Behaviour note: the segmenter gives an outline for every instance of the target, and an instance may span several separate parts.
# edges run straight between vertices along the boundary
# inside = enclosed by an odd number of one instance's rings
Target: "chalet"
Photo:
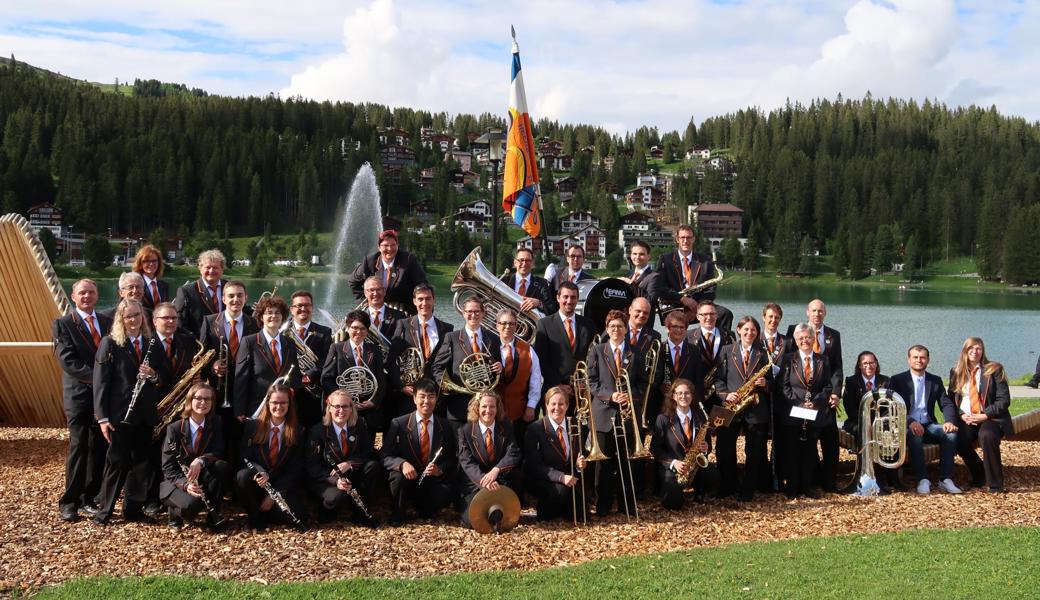
[[[380,160],[383,168],[386,181],[393,183],[400,183],[404,169],[415,164],[415,158],[414,153],[408,146],[396,144],[391,144],[380,148]]]
[[[665,228],[654,224],[646,230],[629,230],[627,231],[623,229],[618,231],[618,239],[619,247],[630,249],[631,242],[640,241],[646,243],[653,249],[673,249],[675,244],[674,241],[674,232],[670,229]]]
[[[490,237],[491,231],[491,217],[466,210],[460,209],[450,218],[453,219],[456,225],[465,229],[472,235],[486,237]]]
[[[664,192],[655,186],[645,185],[625,191],[624,196],[625,205],[630,210],[636,210],[651,211],[663,208],[665,204],[666,196]]]
[[[457,210],[456,213],[468,212],[485,217],[490,217],[492,214],[492,206],[486,201],[481,199],[473,201],[460,205]]]
[[[425,223],[432,222],[436,217],[432,201],[429,199],[423,199],[411,204],[410,209],[410,214]]]
[[[635,187],[650,186],[658,186],[660,182],[657,175],[653,173],[638,173],[636,179]]]
[[[548,140],[543,138],[538,144],[537,149],[537,153],[542,156],[549,156],[556,157],[562,155],[564,146],[563,142],[558,140]]]
[[[664,150],[660,147],[655,145],[651,147],[648,154],[651,159],[659,159],[657,160],[663,159],[664,155]]]
[[[548,241],[550,245],[550,252],[556,256],[564,256],[568,248],[576,245],[582,247],[590,260],[594,257],[604,257],[606,253],[606,237],[603,230],[595,226],[588,226],[579,231],[560,236],[548,236]],[[542,238],[533,239],[529,236],[525,236],[517,241],[516,245],[517,249],[524,248],[531,249],[537,256],[542,250]]]
[[[725,238],[731,236],[740,236],[742,229],[742,219],[743,209],[727,203],[718,204],[708,203],[689,207],[689,214],[690,222],[700,229],[701,235],[710,238]]]
[[[425,168],[420,171],[419,186],[422,188],[427,189],[432,187],[435,177],[436,169],[432,168]]]
[[[465,187],[476,187],[479,183],[480,175],[472,171],[457,169],[452,169],[449,174],[451,184],[455,187],[457,192],[462,192]]]
[[[471,152],[456,150],[451,150],[445,154],[445,161],[454,160],[463,171],[472,171],[473,165],[473,156]]]
[[[441,152],[446,153],[457,147],[457,139],[452,135],[434,130],[431,128],[423,128],[420,130],[421,136],[421,142],[423,147],[430,148]]]
[[[592,225],[596,227],[600,227],[600,220],[588,211],[573,211],[562,217],[560,225],[561,231],[565,233],[573,233],[581,230],[588,226]]]
[[[49,229],[57,240],[62,237],[63,221],[63,216],[62,209],[50,203],[43,203],[31,207],[28,211],[29,223],[34,232],[38,232],[44,228]]]
[[[410,136],[407,131],[401,128],[388,128],[380,127],[377,131],[380,146],[398,145],[405,146],[409,145],[411,140]]]
[[[686,160],[692,160],[695,158],[699,158],[703,160],[708,160],[711,156],[711,152],[709,148],[695,145],[685,152],[685,156]]]
[[[567,176],[562,178],[555,180],[556,189],[559,194],[561,204],[566,204],[571,201],[577,189],[577,183],[575,179],[569,176]]]
[[[629,232],[633,233],[650,231],[656,224],[655,219],[652,215],[637,210],[620,217],[619,222],[620,229],[624,232]]]

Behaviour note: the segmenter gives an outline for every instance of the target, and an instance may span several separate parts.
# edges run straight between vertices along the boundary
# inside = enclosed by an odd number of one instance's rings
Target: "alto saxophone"
[[[697,432],[691,444],[687,449],[683,461],[687,468],[687,474],[677,473],[676,479],[679,484],[683,486],[689,485],[693,480],[697,472],[708,465],[708,458],[707,454],[700,451],[700,447],[706,440],[708,434],[713,427],[705,423]],[[693,419],[692,412],[690,418]]]
[[[754,382],[758,379],[763,377],[771,370],[774,365],[771,354],[766,350],[767,364],[748,378],[735,392],[738,397],[734,402],[724,402],[725,408],[731,411],[736,415],[749,406],[759,402],[759,396]]]

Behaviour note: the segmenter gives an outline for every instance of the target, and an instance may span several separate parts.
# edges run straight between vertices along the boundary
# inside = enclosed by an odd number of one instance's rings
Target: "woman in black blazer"
[[[651,452],[658,467],[658,477],[662,491],[662,505],[667,509],[680,510],[684,504],[683,486],[677,480],[678,473],[687,474],[691,468],[686,462],[686,457],[697,435],[699,428],[703,426],[703,418],[695,386],[688,380],[681,378],[673,382],[670,393],[664,400],[661,413],[656,418],[651,446]],[[694,477],[692,483],[694,501],[703,502],[708,480],[706,469],[700,468]],[[699,450],[706,456],[710,449],[706,438],[699,444]]]
[[[366,367],[374,375],[376,388],[373,394],[366,398],[355,398],[355,406],[360,417],[365,420],[369,431],[373,434],[385,430],[383,414],[383,400],[387,391],[387,382],[382,353],[378,346],[367,340],[371,321],[367,311],[356,310],[346,314],[345,325],[348,339],[332,345],[322,369],[321,386],[325,393],[329,394],[339,388],[338,378],[350,367]],[[360,349],[361,359],[356,358]]]
[[[468,408],[468,422],[457,430],[458,455],[461,472],[459,487],[467,508],[462,511],[462,523],[467,527],[472,527],[468,514],[468,504],[481,489],[495,490],[504,485],[519,492],[520,452],[515,439],[512,425],[507,417],[501,396],[497,391],[488,390],[471,399]]]
[[[171,301],[168,283],[162,280],[165,264],[161,253],[158,248],[151,244],[145,244],[138,251],[133,260],[131,270],[141,275],[145,282],[143,293],[142,303],[148,311],[153,311],[158,304]],[[198,331],[192,331],[191,334],[198,335]]]
[[[1005,491],[1000,450],[1001,437],[1013,435],[1013,426],[1009,410],[1011,399],[1006,376],[1002,364],[987,359],[983,339],[971,336],[965,340],[957,362],[950,374],[949,380],[948,399],[955,405],[957,416],[957,433],[958,453],[971,471],[973,487],[981,487],[985,484],[990,492],[1000,492]],[[974,449],[977,441],[984,455],[981,461]]]

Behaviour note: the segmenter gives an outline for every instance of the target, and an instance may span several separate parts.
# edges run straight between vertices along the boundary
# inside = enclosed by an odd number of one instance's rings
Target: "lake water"
[[[786,312],[780,329],[785,332],[788,325],[805,320],[805,305],[818,296],[829,306],[825,323],[841,332],[846,376],[850,374],[857,354],[864,349],[877,353],[885,375],[906,370],[906,350],[911,344],[922,343],[931,350],[932,362],[929,370],[945,377],[956,359],[964,339],[974,334],[986,340],[988,357],[1004,363],[1010,375],[1016,377],[1034,372],[1040,342],[1040,294],[1028,293],[940,292],[914,289],[876,288],[792,282],[757,282],[741,281],[719,287],[718,301],[734,312],[734,321],[749,313],[761,322],[761,307],[768,301],[779,302]],[[332,278],[321,276],[246,281],[250,300],[277,285],[280,294],[287,298],[296,289],[307,289],[318,299],[325,298]],[[339,318],[356,305],[344,278],[332,306],[322,306]],[[461,317],[452,310],[449,289],[438,289],[438,316],[460,327]],[[115,280],[101,281],[101,306],[111,306],[116,295]],[[62,281],[68,290],[72,281]],[[184,283],[171,281],[171,286]]]

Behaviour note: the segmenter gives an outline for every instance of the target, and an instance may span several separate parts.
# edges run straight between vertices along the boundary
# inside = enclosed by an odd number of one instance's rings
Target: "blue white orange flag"
[[[505,162],[503,180],[503,209],[512,216],[514,223],[521,227],[533,238],[540,234],[541,226],[539,213],[540,203],[540,191],[534,142],[524,89],[519,52],[514,31],[512,49],[512,75],[509,106],[509,125],[506,142]]]

